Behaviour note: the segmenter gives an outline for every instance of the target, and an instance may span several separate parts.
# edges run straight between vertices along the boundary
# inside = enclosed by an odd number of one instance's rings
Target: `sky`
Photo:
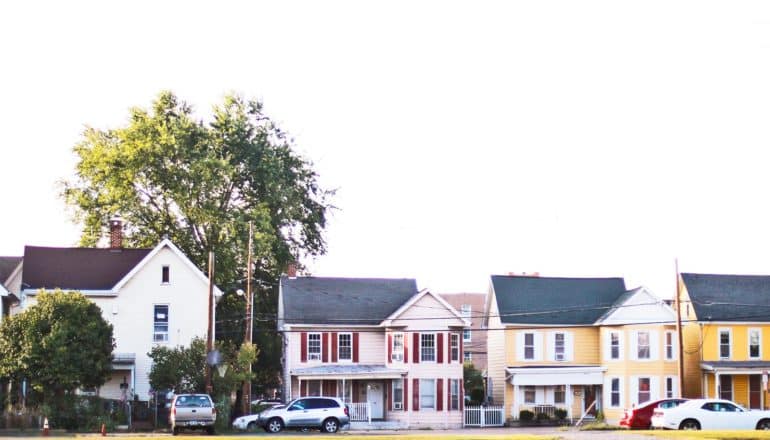
[[[126,125],[129,107],[147,107],[161,90],[171,90],[194,107],[202,119],[228,91],[263,100],[266,112],[295,138],[297,151],[313,162],[323,186],[337,190],[327,234],[328,254],[303,262],[314,276],[414,277],[420,286],[439,292],[485,292],[492,274],[539,272],[542,276],[625,277],[628,288],[642,285],[667,298],[675,291],[675,258],[683,272],[770,274],[770,228],[768,155],[770,114],[770,3],[757,1],[540,1],[506,2],[352,2],[34,1],[0,3],[0,164],[0,255],[22,255],[24,245],[75,246],[80,232],[59,195],[58,182],[73,176],[76,159],[72,151],[85,127],[110,128]]]

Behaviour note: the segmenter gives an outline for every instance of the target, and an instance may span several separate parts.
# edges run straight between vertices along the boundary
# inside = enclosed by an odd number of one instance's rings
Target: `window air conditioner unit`
[[[393,405],[393,409],[396,410],[401,410],[402,408],[402,403],[398,402],[394,402]]]

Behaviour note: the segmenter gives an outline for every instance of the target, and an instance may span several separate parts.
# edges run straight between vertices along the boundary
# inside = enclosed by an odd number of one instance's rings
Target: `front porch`
[[[541,366],[539,367],[512,367],[507,369],[509,384],[513,386],[513,403],[510,416],[518,420],[522,411],[529,411],[533,413],[535,418],[558,419],[556,411],[565,410],[567,419],[590,419],[595,417],[598,412],[602,410],[602,388],[604,367],[595,366]]]
[[[733,401],[749,409],[756,410],[765,410],[770,408],[770,402],[768,392],[768,371],[770,371],[770,362],[764,361],[715,361],[700,363],[703,375],[703,396],[707,398],[719,398]]]

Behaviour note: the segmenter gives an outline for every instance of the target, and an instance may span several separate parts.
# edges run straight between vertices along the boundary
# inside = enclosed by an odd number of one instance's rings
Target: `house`
[[[750,409],[767,409],[770,405],[767,392],[768,374],[770,370],[770,276],[730,275],[682,273],[680,277],[680,309],[683,323],[684,367],[685,397],[716,397],[732,400]]]
[[[164,239],[152,249],[127,249],[122,247],[122,224],[114,218],[111,222],[111,240],[109,248],[65,248],[26,246],[21,264],[19,290],[15,293],[20,299],[20,309],[23,310],[35,304],[37,295],[41,289],[51,290],[58,288],[67,291],[79,291],[101,308],[103,319],[112,324],[115,343],[112,365],[113,371],[107,382],[97,391],[101,397],[114,399],[135,398],[145,401],[150,399],[150,386],[148,377],[151,367],[151,360],[147,354],[157,345],[172,347],[189,344],[194,337],[205,337],[208,324],[208,279],[170,240]],[[215,295],[221,296],[221,291],[215,287]]]
[[[17,285],[17,280],[20,280],[19,274],[21,270],[21,265],[22,257],[10,256],[0,256],[0,323],[4,318],[10,314],[13,306],[18,303],[18,298],[12,292],[13,287]]]
[[[444,293],[439,295],[460,312],[463,317],[471,322],[471,327],[463,331],[463,360],[466,362],[471,362],[475,368],[485,374],[487,367],[487,340],[486,335],[482,330],[484,304],[486,297],[486,293]]]
[[[568,418],[593,417],[601,410],[610,421],[621,419],[623,408],[677,391],[665,387],[675,384],[678,377],[676,360],[667,358],[672,347],[666,344],[675,330],[673,310],[643,287],[628,291],[622,278],[561,278],[518,276],[492,276],[485,308],[485,324],[488,340],[488,379],[491,383],[493,402],[504,405],[505,415],[517,419],[522,409],[554,417],[557,409],[566,411]]]
[[[470,324],[444,299],[428,290],[418,291],[414,279],[393,279],[298,277],[291,273],[279,280],[278,330],[283,336],[283,394],[286,399],[318,395],[339,397],[349,404],[354,428],[359,421],[370,427],[370,419],[376,426],[394,428],[457,428],[463,425],[463,393],[462,332]]]

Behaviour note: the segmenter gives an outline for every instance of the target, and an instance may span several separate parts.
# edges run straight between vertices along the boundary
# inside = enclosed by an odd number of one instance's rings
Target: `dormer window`
[[[164,265],[166,266],[162,266],[162,281],[161,279],[162,284],[169,284],[170,282],[170,266]]]

